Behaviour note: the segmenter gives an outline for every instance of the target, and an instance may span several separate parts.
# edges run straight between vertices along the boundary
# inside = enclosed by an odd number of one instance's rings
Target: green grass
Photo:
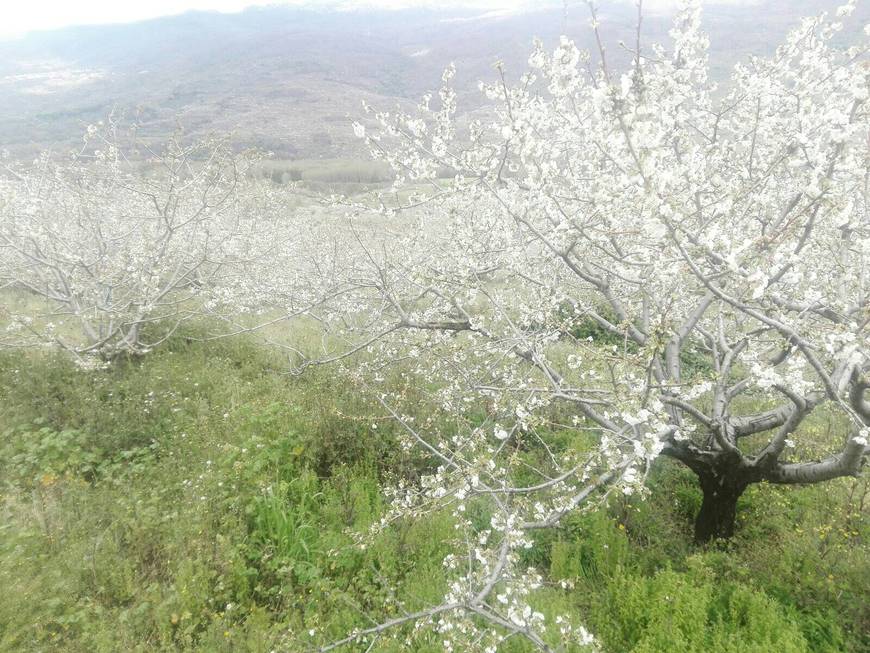
[[[419,476],[427,462],[395,446],[396,429],[372,403],[324,368],[299,377],[285,375],[281,359],[248,337],[205,342],[179,336],[146,358],[121,361],[110,369],[82,371],[61,355],[19,351],[0,354],[0,651],[300,651],[397,613],[400,601],[410,610],[438,600],[446,584],[441,559],[450,549],[453,527],[446,515],[394,526],[362,550],[353,541],[385,511],[379,485],[388,478]],[[726,653],[870,651],[868,520],[864,509],[867,480],[843,480],[808,488],[752,487],[741,500],[739,534],[727,549],[696,550],[691,546],[690,518],[701,499],[690,474],[663,460],[652,477],[652,497],[644,501],[622,497],[598,512],[573,516],[560,529],[541,534],[527,557],[549,580],[533,599],[543,613],[573,612],[612,653],[671,651]],[[379,641],[376,651],[440,651],[439,637],[407,628]],[[526,651],[519,641],[510,640],[504,651]]]

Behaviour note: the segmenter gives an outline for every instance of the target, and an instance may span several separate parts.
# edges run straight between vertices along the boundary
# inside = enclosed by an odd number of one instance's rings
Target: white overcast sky
[[[509,9],[542,4],[540,0],[264,0],[0,0],[0,38],[20,35],[29,31],[51,29],[73,25],[128,22],[161,16],[176,14],[191,10],[214,10],[224,12],[236,12],[253,5],[278,4],[305,4],[311,6],[352,6],[357,5],[390,9],[397,9],[416,6],[441,7],[449,6],[485,10]],[[670,5],[678,0],[645,0],[645,6]],[[732,4],[759,1],[755,0],[707,0],[711,2]],[[547,3],[559,4],[556,0]]]
[[[176,14],[191,10],[214,10],[224,12],[236,12],[253,5],[278,4],[299,4],[316,5],[357,4],[349,2],[301,0],[124,0],[0,0],[0,35],[20,34],[34,30],[52,29],[72,25],[128,22],[161,16]],[[486,9],[515,7],[524,4],[523,0],[470,0],[463,2],[458,1],[446,3]],[[372,0],[360,4],[389,8],[400,8],[410,6],[430,6],[446,4],[432,0]]]

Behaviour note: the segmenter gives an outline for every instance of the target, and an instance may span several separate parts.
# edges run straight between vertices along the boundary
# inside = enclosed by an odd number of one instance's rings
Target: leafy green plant
[[[442,598],[447,582],[442,562],[457,535],[449,515],[399,521],[361,548],[354,539],[383,516],[382,481],[421,473],[412,456],[391,455],[393,429],[364,398],[335,383],[325,371],[295,379],[284,374],[251,338],[201,343],[188,331],[142,361],[130,360],[108,370],[80,371],[59,356],[17,353],[0,353],[0,584],[0,651],[101,652],[303,650],[313,642],[331,641],[378,618],[424,607]],[[651,651],[864,653],[868,649],[866,591],[870,576],[865,479],[797,489],[763,488],[745,493],[742,511],[751,516],[728,548],[695,552],[684,520],[701,496],[683,469],[661,460],[651,473],[649,498],[613,497],[602,509],[570,516],[560,529],[541,533],[524,555],[545,577],[531,601],[544,615],[575,614],[600,640],[604,653]],[[383,639],[376,650],[386,653],[441,651],[440,640],[408,628]],[[588,433],[565,430],[553,433],[553,446],[583,450]],[[483,526],[492,516],[471,500],[467,515]],[[533,466],[542,453],[530,445],[516,454]],[[526,653],[529,648],[513,639],[499,653]]]

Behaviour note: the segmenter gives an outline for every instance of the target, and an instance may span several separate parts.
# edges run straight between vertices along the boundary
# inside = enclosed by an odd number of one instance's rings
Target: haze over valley
[[[563,31],[582,48],[596,49],[588,25],[588,9],[581,3],[540,3],[532,7],[498,10],[412,8],[399,10],[368,8],[343,9],[313,2],[309,5],[253,7],[239,13],[194,12],[128,24],[71,27],[0,41],[0,144],[14,154],[30,156],[42,149],[75,146],[84,127],[105,117],[112,108],[134,118],[156,134],[164,134],[179,122],[189,134],[233,131],[238,144],[271,150],[279,159],[358,158],[365,155],[350,129],[351,120],[361,117],[363,100],[378,109],[413,106],[423,94],[437,89],[443,68],[451,61],[456,64],[460,111],[470,111],[482,104],[477,81],[495,79],[494,62],[502,61],[511,80],[525,72],[534,36],[553,49]],[[833,9],[838,4],[829,0],[773,0],[761,2],[713,2],[704,6],[704,27],[710,36],[713,74],[724,80],[733,64],[752,54],[769,54],[799,17]],[[619,42],[634,43],[635,11],[633,2],[602,2],[600,16],[610,58],[623,64],[629,56]],[[643,27],[645,41],[666,42],[672,12],[653,3],[645,13]],[[866,4],[856,10],[867,16]]]

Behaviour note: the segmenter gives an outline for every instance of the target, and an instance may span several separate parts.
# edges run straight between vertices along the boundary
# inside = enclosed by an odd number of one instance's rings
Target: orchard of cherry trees
[[[402,445],[428,458],[432,473],[384,486],[391,508],[372,533],[437,510],[453,514],[457,546],[443,562],[453,578],[441,603],[384,620],[319,649],[372,641],[409,621],[438,631],[446,651],[496,651],[506,639],[519,636],[543,651],[581,650],[597,644],[575,614],[548,621],[527,600],[542,578],[521,556],[537,532],[554,528],[572,512],[594,509],[613,494],[646,495],[645,479],[659,457],[673,458],[693,472],[704,496],[693,527],[698,545],[734,535],[738,499],[751,484],[810,484],[862,473],[870,442],[870,75],[866,39],[844,45],[837,40],[857,3],[801,22],[771,56],[743,62],[719,86],[711,81],[699,3],[686,2],[676,15],[668,44],[645,42],[641,1],[629,68],[611,66],[592,5],[589,20],[600,49],[584,53],[565,37],[555,46],[535,43],[527,71],[515,85],[501,67],[480,89],[489,102],[486,118],[467,120],[451,86],[455,67],[446,68],[441,89],[410,114],[365,107],[352,127],[376,160],[390,164],[396,181],[377,193],[323,199],[316,216],[287,208],[288,192],[257,176],[258,154],[236,152],[221,138],[192,143],[180,132],[160,144],[113,120],[87,129],[81,149],[68,157],[46,155],[27,166],[5,161],[0,186],[0,291],[26,301],[0,308],[0,347],[61,347],[85,367],[149,353],[187,321],[208,319],[215,337],[310,319],[323,334],[317,349],[274,343],[275,356],[303,374],[314,365],[330,365],[373,397],[404,434]],[[393,366],[417,380],[434,418],[425,420],[402,413],[402,397],[382,382]],[[823,457],[801,457],[807,425],[822,418],[830,425]],[[559,434],[583,432],[584,448]]]

